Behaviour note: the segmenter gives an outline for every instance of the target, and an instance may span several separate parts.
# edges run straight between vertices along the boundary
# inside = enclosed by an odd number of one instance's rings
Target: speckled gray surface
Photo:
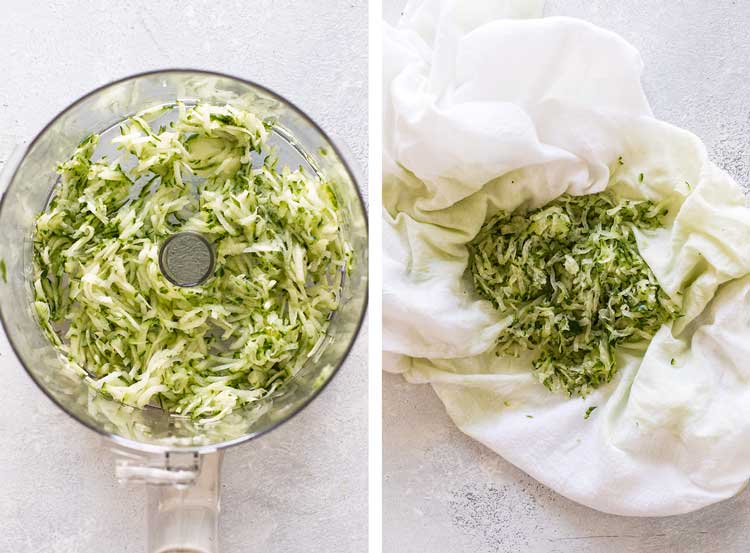
[[[460,553],[736,553],[750,551],[750,492],[686,516],[646,519],[605,515],[573,503],[542,486],[486,448],[457,431],[445,413],[444,408],[429,387],[406,384],[400,377],[385,374],[383,387],[384,483],[384,553]],[[546,14],[580,17],[620,33],[640,50],[645,62],[644,83],[655,113],[660,118],[693,131],[703,139],[713,159],[730,172],[747,191],[750,177],[750,38],[750,13],[748,2],[724,0],[715,2],[700,0],[645,2],[634,0],[547,0]],[[402,0],[384,0],[385,19],[394,23],[403,4]]]
[[[291,99],[350,148],[365,173],[367,149],[367,5],[366,0],[302,2],[291,0],[160,2],[125,0],[119,2],[73,1],[20,2],[0,0],[0,165],[7,158],[11,136],[29,137],[65,106],[89,90],[112,79],[149,69],[179,66],[219,70],[257,80]],[[367,340],[365,328],[342,371],[321,396],[303,413],[268,436],[226,452],[223,474],[222,552],[227,553],[361,552],[367,549]],[[99,438],[62,414],[37,390],[19,366],[2,335],[0,339],[0,503],[0,553],[144,552],[144,490],[119,487],[114,481],[112,457]]]

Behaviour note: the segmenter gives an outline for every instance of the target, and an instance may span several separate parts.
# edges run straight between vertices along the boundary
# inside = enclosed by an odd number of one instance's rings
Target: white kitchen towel
[[[386,26],[384,41],[383,277],[384,361],[386,369],[403,373],[409,381],[431,383],[458,427],[559,493],[591,507],[615,514],[657,516],[688,512],[736,494],[750,478],[750,240],[750,208],[735,181],[709,161],[704,147],[697,137],[654,118],[640,83],[642,61],[637,51],[619,36],[577,19],[540,18],[541,2],[504,0],[419,0],[409,2],[397,27]],[[685,316],[659,330],[646,351],[623,348],[618,353],[619,372],[614,381],[582,399],[551,393],[532,376],[530,358],[496,358],[492,347],[503,326],[503,317],[477,296],[465,274],[468,257],[466,245],[494,211],[541,206],[563,193],[586,194],[606,189],[663,202],[669,209],[664,229],[638,233],[639,249],[668,294],[681,305]],[[588,407],[598,408],[585,419]]]

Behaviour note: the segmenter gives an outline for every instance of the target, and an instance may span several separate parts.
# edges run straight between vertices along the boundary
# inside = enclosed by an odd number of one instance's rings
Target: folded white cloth
[[[524,19],[540,15],[541,2],[502,0],[416,0],[408,3],[398,27],[386,26],[384,42],[383,335],[386,369],[403,373],[410,381],[431,383],[458,427],[537,479],[570,499],[606,512],[629,515],[671,515],[693,510],[736,494],[750,477],[750,260],[750,210],[738,185],[710,161],[698,137],[654,119],[640,83],[642,64],[638,51],[615,34],[571,18]],[[682,306],[685,316],[659,331],[645,353],[624,348],[618,353],[619,376],[583,400],[549,392],[531,374],[530,358],[497,358],[491,351],[502,326],[502,317],[476,295],[466,275],[467,245],[493,211],[543,205],[563,193],[587,194],[607,188],[668,203],[665,229],[638,233],[638,247],[667,293]],[[588,420],[583,414],[596,405]]]

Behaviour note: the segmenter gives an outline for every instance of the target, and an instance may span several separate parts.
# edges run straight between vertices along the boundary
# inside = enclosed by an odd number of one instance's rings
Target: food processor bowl
[[[222,449],[256,438],[296,415],[327,385],[348,354],[363,320],[367,295],[367,227],[365,211],[349,157],[304,113],[288,101],[260,85],[223,74],[192,70],[168,70],[140,74],[108,84],[79,99],[50,122],[31,143],[21,144],[3,170],[4,192],[0,206],[0,222],[4,232],[0,254],[7,267],[7,281],[0,286],[0,313],[9,341],[19,360],[39,388],[66,413],[112,442],[117,453],[116,474],[122,481],[140,481],[148,483],[149,551],[187,551],[213,553],[217,551],[218,480]],[[171,104],[178,100],[190,106],[200,102],[232,105],[276,121],[270,142],[278,151],[280,165],[300,166],[332,183],[341,212],[343,237],[353,249],[352,269],[343,280],[340,305],[331,318],[324,345],[288,382],[262,400],[237,409],[216,423],[206,424],[153,407],[137,408],[114,401],[91,389],[78,375],[71,372],[40,329],[33,307],[32,280],[32,237],[36,217],[47,205],[52,191],[58,181],[57,165],[67,160],[81,140],[93,132],[102,134],[100,154],[107,154],[107,138],[126,118],[148,109]]]

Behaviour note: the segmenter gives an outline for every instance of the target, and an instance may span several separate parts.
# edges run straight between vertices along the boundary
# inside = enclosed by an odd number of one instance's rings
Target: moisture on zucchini
[[[202,104],[192,107],[177,103],[178,120],[156,130],[147,122],[160,113],[137,115],[121,125],[121,135],[113,140],[122,154],[118,160],[92,159],[99,139],[95,134],[82,141],[70,159],[58,167],[61,178],[47,210],[38,216],[34,232],[35,307],[42,328],[72,368],[81,373],[95,388],[121,402],[141,407],[150,404],[207,422],[221,418],[239,406],[262,398],[290,378],[324,344],[329,319],[339,305],[342,276],[351,258],[349,247],[342,238],[340,215],[331,184],[300,169],[280,168],[267,142],[272,125],[250,112],[229,107]],[[211,278],[193,288],[175,286],[159,272],[159,247],[171,234],[183,231],[198,232],[212,243],[217,263]]]
[[[536,353],[533,363],[533,371],[547,389],[582,395],[611,380],[617,371],[615,348],[622,344],[648,341],[662,325],[676,319],[679,310],[662,289],[638,250],[633,228],[652,229],[660,226],[667,211],[652,202],[621,199],[606,192],[576,197],[565,195],[539,209],[526,212],[499,213],[489,220],[469,246],[469,267],[477,292],[510,319],[509,325],[502,331],[497,344],[496,355],[518,355],[521,351],[530,350]]]

